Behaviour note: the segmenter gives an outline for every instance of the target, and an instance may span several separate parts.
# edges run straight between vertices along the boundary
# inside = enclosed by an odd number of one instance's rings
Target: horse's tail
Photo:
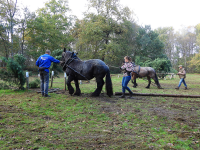
[[[156,72],[155,73],[155,82],[158,87],[161,88],[158,78]]]
[[[112,83],[111,79],[110,72],[109,69],[106,75],[106,88],[107,94],[110,98],[113,94],[113,90]]]

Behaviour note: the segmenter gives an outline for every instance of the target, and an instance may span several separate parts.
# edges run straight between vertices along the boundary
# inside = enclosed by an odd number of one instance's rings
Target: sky
[[[125,6],[129,7],[130,10],[133,11],[135,20],[138,24],[143,26],[147,25],[151,25],[151,29],[155,29],[159,27],[172,27],[176,30],[179,30],[185,27],[192,26],[194,26],[200,23],[200,17],[199,0],[120,0],[120,4],[125,7]],[[87,9],[88,0],[68,0],[69,6],[71,10],[73,15],[77,16],[80,20],[81,19],[83,18],[83,14]],[[22,5],[27,6],[31,11],[35,11],[39,8],[44,7],[44,3],[48,1],[49,0],[31,0],[33,1],[25,0],[18,0],[18,3]]]

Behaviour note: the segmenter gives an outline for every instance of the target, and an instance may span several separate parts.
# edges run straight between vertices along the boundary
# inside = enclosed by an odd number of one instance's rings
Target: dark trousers
[[[40,82],[40,87],[42,94],[47,94],[48,95],[49,81],[49,73],[45,71],[40,71],[40,80],[41,84]]]

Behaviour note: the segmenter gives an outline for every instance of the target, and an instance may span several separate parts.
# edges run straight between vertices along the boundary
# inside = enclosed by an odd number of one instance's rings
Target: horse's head
[[[63,61],[63,65],[62,63],[61,66],[64,66],[70,62],[75,59],[79,59],[77,56],[78,53],[71,52],[69,48],[69,51],[66,51],[66,48],[64,48],[64,52],[63,50],[61,61]]]
[[[74,52],[71,52],[69,48],[69,51],[66,50],[66,48],[64,48],[64,52],[63,50],[61,61],[67,62],[65,61],[68,61],[71,57],[72,59],[72,57],[74,54]]]

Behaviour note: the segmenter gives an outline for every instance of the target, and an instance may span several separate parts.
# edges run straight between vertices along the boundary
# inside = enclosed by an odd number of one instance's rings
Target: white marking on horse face
[[[63,62],[65,59],[65,55],[66,55],[64,51],[62,54],[62,58],[61,58]]]

